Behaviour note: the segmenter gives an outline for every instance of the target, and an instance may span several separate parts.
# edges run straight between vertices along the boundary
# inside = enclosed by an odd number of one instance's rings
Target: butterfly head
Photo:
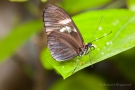
[[[85,47],[86,51],[87,50],[92,47],[92,43],[90,41]]]
[[[94,46],[92,46],[92,43],[88,43],[87,46],[86,44],[84,48],[79,48],[79,54],[80,56],[85,55],[87,55],[93,48],[94,50]]]
[[[91,51],[95,49],[95,48],[90,41],[86,46],[85,44],[85,51],[84,55],[86,55]]]

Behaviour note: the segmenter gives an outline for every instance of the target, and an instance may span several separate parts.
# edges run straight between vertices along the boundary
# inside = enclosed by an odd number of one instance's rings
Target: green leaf
[[[95,39],[105,35],[111,31],[113,33],[97,41],[93,42],[94,47],[95,45],[95,50],[93,50],[90,54],[90,58],[88,54],[84,56],[79,60],[77,68],[75,71],[75,72],[79,71],[79,70],[96,63],[106,59],[119,53],[129,49],[135,46],[135,23],[135,13],[127,10],[121,9],[116,9],[112,10],[106,10],[92,11],[84,13],[81,14],[74,17],[73,18],[73,19],[78,27],[86,43],[91,41],[95,40]],[[44,54],[46,58],[47,59],[43,59],[46,60],[64,77],[62,78],[66,78],[71,75],[72,75],[73,69],[75,68],[76,62],[76,58],[75,58],[72,60],[61,62],[59,62],[53,59],[50,54],[48,49],[46,51]],[[92,35],[93,37],[94,32],[98,26],[99,23],[102,15],[104,16],[100,25],[93,39],[91,40]]]
[[[42,50],[40,55],[40,59],[44,67],[49,70],[53,69],[52,65],[47,61],[46,62],[45,52],[46,54],[46,49],[45,49],[43,50]]]
[[[64,8],[68,13],[73,14],[77,12],[91,8],[97,7],[98,5],[98,7],[106,4],[110,2],[112,0],[84,0],[86,1],[80,0],[65,0],[61,3],[60,3],[62,8]]]
[[[107,89],[109,88],[104,85],[105,84],[104,80],[101,80],[103,79],[95,75],[84,73],[83,72],[79,73],[81,72],[77,73],[76,75],[72,75],[74,76],[67,78],[69,79],[63,80],[59,80],[54,83],[54,85],[52,85],[52,87],[48,90],[109,90]]]
[[[38,32],[42,29],[43,25],[40,20],[34,20],[36,21],[31,21],[23,24],[19,26],[18,26],[12,30],[10,31],[12,31],[9,35],[4,38],[5,39],[0,40],[0,53],[1,51],[0,56],[0,62],[1,62],[7,57],[13,54],[13,53],[17,48],[18,47],[23,44],[23,42],[27,40],[31,36]]]

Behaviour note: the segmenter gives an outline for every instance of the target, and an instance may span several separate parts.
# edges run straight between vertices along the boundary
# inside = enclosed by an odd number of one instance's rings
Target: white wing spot
[[[71,22],[71,19],[64,19],[66,20],[61,20],[57,23],[62,24],[67,24]]]
[[[66,32],[66,31],[70,33],[71,32],[71,28],[67,26],[63,27],[61,30],[60,28],[60,32]]]
[[[78,31],[74,28],[74,30],[72,31],[76,32]]]
[[[64,32],[66,29],[64,26],[61,30],[60,28],[60,32]]]

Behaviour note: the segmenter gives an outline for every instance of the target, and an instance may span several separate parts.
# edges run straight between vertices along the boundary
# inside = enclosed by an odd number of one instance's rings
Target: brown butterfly
[[[64,61],[72,59],[78,56],[81,57],[83,55],[84,55],[88,54],[89,48],[93,47],[91,42],[86,45],[85,46],[84,41],[81,34],[71,18],[63,9],[57,6],[49,4],[44,10],[43,13],[43,20],[45,28],[47,34],[47,38],[48,46],[50,50],[52,56],[55,60],[60,61]]]
[[[50,50],[52,56],[55,60],[59,61],[63,61],[70,60],[78,56],[79,56],[76,61],[76,66],[74,67],[73,74],[78,64],[78,60],[84,55],[88,54],[91,50],[95,49],[93,45],[92,47],[92,42],[97,41],[95,40],[94,40],[90,42],[86,45],[85,46],[83,38],[82,36],[78,29],[69,15],[61,8],[57,6],[49,4],[44,10],[43,13],[43,20],[45,29],[47,34],[47,38],[48,46]],[[97,38],[100,39],[106,36],[101,36],[103,37]],[[106,35],[108,35],[112,32],[111,30],[111,32]]]

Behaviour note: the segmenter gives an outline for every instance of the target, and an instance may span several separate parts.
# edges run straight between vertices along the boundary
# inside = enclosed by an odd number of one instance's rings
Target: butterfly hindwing
[[[51,52],[52,57],[56,60],[60,61],[65,60],[69,60],[77,56],[78,56],[78,54],[76,50],[80,47],[78,46],[77,45],[74,41],[73,42],[70,36],[69,38],[69,36],[65,34],[66,35],[62,35],[65,33],[61,33],[53,31],[48,35],[48,39],[47,43],[48,41],[48,46]]]

